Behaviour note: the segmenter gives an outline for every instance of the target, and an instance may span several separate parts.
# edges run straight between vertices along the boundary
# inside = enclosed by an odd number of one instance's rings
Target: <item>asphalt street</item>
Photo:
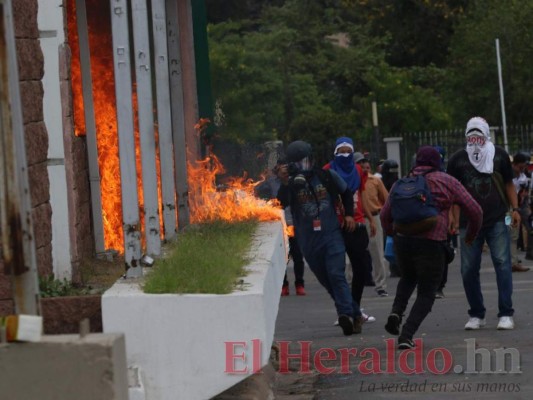
[[[477,331],[464,331],[464,325],[468,319],[468,306],[461,281],[459,255],[449,267],[448,284],[444,290],[445,298],[436,300],[432,311],[423,323],[414,339],[420,339],[418,350],[396,350],[394,338],[383,329],[394,298],[398,278],[388,278],[387,287],[390,297],[377,297],[373,287],[365,287],[362,303],[365,312],[376,317],[376,322],[364,324],[362,334],[345,337],[338,326],[333,326],[336,316],[333,302],[325,290],[320,286],[307,266],[305,273],[307,296],[296,296],[292,285],[293,271],[288,266],[288,274],[291,285],[291,295],[281,299],[274,340],[279,349],[281,363],[275,363],[276,375],[275,399],[298,400],[334,400],[395,398],[514,399],[533,399],[533,339],[532,330],[533,280],[533,262],[524,260],[521,252],[524,265],[532,267],[530,271],[513,273],[514,291],[515,329],[506,331],[497,330],[497,290],[494,270],[488,252],[484,252],[482,258],[481,281],[485,301],[487,326]],[[309,355],[309,360],[299,358],[298,354]],[[414,300],[413,294],[408,310]],[[297,355],[291,358],[283,355]]]

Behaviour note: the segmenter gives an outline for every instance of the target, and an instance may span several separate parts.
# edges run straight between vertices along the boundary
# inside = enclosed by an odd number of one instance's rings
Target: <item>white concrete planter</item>
[[[249,272],[244,279],[244,289],[227,295],[202,295],[144,294],[137,283],[126,280],[119,281],[102,296],[103,332],[123,332],[125,336],[128,367],[139,372],[139,381],[137,387],[130,387],[130,400],[143,399],[149,400],[208,399],[246,378],[252,373],[254,356],[257,363],[264,367],[268,362],[279,304],[281,287],[286,266],[286,248],[282,222],[262,223],[256,234],[252,250],[252,263],[246,268]],[[245,342],[237,345],[228,352],[226,342]],[[260,343],[261,353],[253,352],[253,343]],[[236,371],[249,370],[245,373],[227,373],[228,366]],[[246,360],[238,356],[246,354]]]

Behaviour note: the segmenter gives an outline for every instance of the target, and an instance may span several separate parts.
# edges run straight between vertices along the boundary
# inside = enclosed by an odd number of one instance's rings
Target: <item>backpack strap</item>
[[[323,169],[317,168],[315,172],[319,179],[325,187],[328,192],[333,199],[337,199],[340,194],[336,184],[335,183],[329,170],[325,170]]]
[[[499,171],[501,163],[499,159],[497,159],[495,154],[493,161],[494,165],[493,169],[493,173],[491,175],[491,179],[495,186],[503,202],[509,210],[510,203],[505,191],[505,186],[502,174]]]

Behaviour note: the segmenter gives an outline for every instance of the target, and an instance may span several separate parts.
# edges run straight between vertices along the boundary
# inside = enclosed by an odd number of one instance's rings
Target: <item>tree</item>
[[[497,0],[476,0],[471,6],[468,13],[459,21],[451,46],[451,54],[449,62],[449,77],[445,83],[448,97],[455,107],[454,117],[458,121],[464,122],[473,115],[482,115],[493,125],[501,124],[501,117],[495,44],[495,39],[499,38],[502,65],[507,121],[513,124],[529,123],[532,119],[531,114],[533,107],[533,93],[530,88],[533,84],[533,76],[531,65],[533,58],[533,2],[512,0],[501,2]]]

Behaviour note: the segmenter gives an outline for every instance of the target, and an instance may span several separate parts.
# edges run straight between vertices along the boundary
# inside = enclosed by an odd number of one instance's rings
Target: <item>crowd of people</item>
[[[338,316],[336,324],[340,326],[344,335],[360,334],[364,324],[376,320],[362,311],[364,286],[373,286],[376,296],[388,297],[387,282],[389,277],[399,277],[385,329],[390,335],[398,335],[398,348],[407,349],[415,347],[414,336],[433,306],[436,299],[443,298],[449,264],[459,248],[462,280],[469,309],[465,330],[479,329],[485,325],[485,311],[480,278],[481,254],[488,249],[494,266],[498,291],[498,329],[513,329],[515,324],[512,300],[512,272],[525,272],[530,269],[522,265],[517,249],[526,250],[526,259],[533,259],[533,240],[528,240],[531,231],[529,154],[517,153],[511,158],[505,150],[493,144],[488,123],[480,116],[468,120],[465,132],[465,147],[451,155],[446,164],[446,151],[440,146],[423,146],[418,149],[411,169],[407,175],[412,183],[428,191],[422,201],[435,209],[434,215],[426,220],[405,225],[394,212],[399,189],[404,180],[398,174],[398,160],[381,160],[375,173],[372,172],[369,154],[358,150],[350,137],[338,137],[335,143],[332,159],[324,166],[315,165],[311,144],[300,140],[290,143],[285,152],[286,158],[280,159],[272,171],[272,176],[257,188],[259,197],[278,199],[285,210],[287,223],[294,225],[294,235],[289,240],[294,269],[296,295],[306,295],[303,276],[305,262],[333,300]],[[395,262],[388,264],[383,255],[386,236],[393,237]],[[281,293],[284,297],[291,294],[286,274]],[[408,314],[407,306],[416,288],[416,297]],[[347,275],[347,258],[351,268]]]

